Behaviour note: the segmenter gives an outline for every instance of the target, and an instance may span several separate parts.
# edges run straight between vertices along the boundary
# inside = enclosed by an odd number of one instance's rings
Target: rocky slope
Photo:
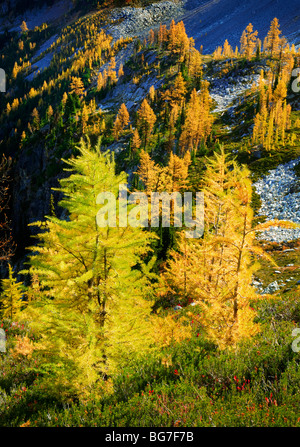
[[[141,38],[148,35],[148,33],[151,28],[156,29],[161,23],[168,24],[173,19],[179,19],[185,14],[184,1],[180,0],[176,2],[170,0],[152,4],[144,8],[126,7],[114,9],[111,14],[111,18],[114,23],[108,28],[109,33],[116,39],[123,37],[132,37],[137,36]]]
[[[240,44],[240,36],[250,21],[258,31],[260,39],[267,34],[271,20],[275,17],[279,18],[283,35],[296,43],[300,44],[300,34],[299,0],[292,0],[288,2],[284,0],[250,0],[243,2],[236,0],[169,0],[155,3],[144,8],[127,7],[117,8],[112,11],[112,20],[116,21],[117,26],[111,26],[110,31],[115,38],[121,37],[138,36],[142,37],[150,28],[154,28],[161,23],[168,23],[171,19],[183,20],[189,36],[194,38],[197,48],[203,45],[204,53],[211,53],[218,45],[222,45],[227,38],[233,47]],[[11,14],[5,1],[0,10],[0,33],[7,27],[11,30],[18,30],[22,20],[26,21],[30,29],[45,23],[53,23],[64,17],[67,22],[70,18],[71,0],[58,0],[51,6],[44,6],[30,10],[15,18],[10,18]]]
[[[270,171],[268,175],[266,175],[254,184],[257,192],[260,196],[262,203],[259,214],[265,216],[268,221],[275,219],[291,221],[300,224],[300,187],[298,179],[293,168],[300,162],[300,158],[287,163],[280,165],[275,169]],[[277,227],[273,227],[266,232],[262,232],[259,237],[262,239],[279,243],[294,240],[300,238],[300,229],[285,229]]]
[[[249,0],[245,3],[238,0],[186,0],[184,6],[187,12],[182,18],[185,24],[188,34],[194,38],[198,48],[203,44],[204,53],[208,53],[213,52],[217,45],[222,45],[226,38],[232,46],[239,45],[240,36],[250,21],[253,25],[254,29],[258,30],[260,39],[267,34],[271,20],[275,17],[278,18],[284,35],[290,38],[298,41],[300,36],[299,27],[300,20],[299,13],[299,0],[293,0],[288,1],[280,0]]]
[[[226,38],[233,47],[239,46],[242,33],[250,21],[258,32],[260,39],[267,34],[272,18],[278,17],[283,34],[296,44],[300,42],[300,18],[297,12],[299,5],[299,0],[292,0],[288,2],[281,0],[270,1],[266,0],[251,0],[243,3],[238,0],[179,0],[177,1],[167,1],[156,3],[145,8],[136,8],[128,7],[116,9],[112,14],[113,20],[123,20],[117,27],[111,29],[112,34],[117,38],[121,36],[128,37],[135,35],[143,37],[151,27],[155,28],[161,23],[168,23],[171,19],[182,20],[189,36],[194,38],[197,50],[203,44],[203,53],[208,54],[213,52],[216,47],[223,44]]]
[[[202,44],[204,53],[211,52],[227,38],[232,46],[238,45],[241,34],[251,20],[261,39],[266,34],[271,20],[276,16],[278,17],[284,34],[297,42],[299,19],[296,14],[298,1],[292,0],[288,3],[281,0],[272,2],[265,0],[249,0],[246,4],[235,0],[181,0],[155,3],[144,8],[123,7],[111,11],[111,24],[106,28],[116,41],[120,37],[137,37],[142,38],[147,35],[150,29],[158,27],[160,23],[168,24],[173,18],[177,21],[183,20],[189,37],[193,37],[198,49]],[[30,177],[37,171],[42,169],[45,163],[45,156],[42,145],[33,149],[30,158],[20,157],[17,182],[18,186],[14,198],[14,219],[18,226],[17,233],[21,233],[27,221],[32,221],[42,217],[47,211],[49,200],[49,185],[45,182],[38,191],[30,191]],[[299,200],[299,193],[293,193],[289,190],[295,183],[295,177],[292,170],[292,165],[283,165],[256,184],[257,192],[261,195],[263,206],[260,212],[269,219],[276,218],[299,220],[300,214],[293,207],[293,201]],[[214,113],[234,112],[235,101],[245,93],[258,79],[258,71],[252,74],[248,73],[221,79],[207,77],[210,83],[210,93],[216,104]],[[104,111],[115,110],[124,101],[129,111],[134,112],[141,101],[147,94],[152,84],[157,90],[164,81],[153,72],[136,84],[119,82],[98,105]],[[43,8],[33,14],[29,13],[19,17],[10,24],[11,29],[17,29],[25,18],[30,28],[48,21],[52,21],[62,17],[70,9],[70,2],[61,0],[49,8]],[[27,79],[31,81],[38,70],[42,70],[48,66],[53,54],[47,50],[59,34],[59,30],[55,28],[55,33],[43,43],[32,58],[33,70]],[[282,241],[291,238],[299,237],[300,233],[274,229],[267,234],[270,240]],[[134,41],[116,55],[116,69],[127,61],[133,53]],[[117,150],[122,148],[122,141],[111,148]],[[35,62],[36,58],[44,51],[47,51],[43,58]],[[146,61],[150,66],[152,54],[148,53]],[[104,64],[100,70],[108,68]]]

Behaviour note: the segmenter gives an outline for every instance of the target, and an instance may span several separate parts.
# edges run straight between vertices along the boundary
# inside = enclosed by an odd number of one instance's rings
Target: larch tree
[[[179,106],[175,103],[171,110],[169,115],[168,128],[167,141],[166,143],[168,152],[171,152],[174,145],[175,136],[176,128],[176,123],[179,116]]]
[[[19,50],[22,51],[24,50],[24,44],[23,40],[20,40],[18,43]]]
[[[72,79],[70,86],[70,93],[75,93],[78,97],[82,97],[84,94],[84,86],[81,78],[73,76]]]
[[[253,26],[250,22],[249,24],[243,32],[240,41],[241,45],[240,50],[241,54],[244,54],[247,59],[250,60],[254,53],[257,45],[257,39],[258,31],[253,31]]]
[[[142,228],[129,226],[125,221],[128,215],[126,209],[122,215],[119,198],[119,185],[128,183],[126,173],[116,174],[113,154],[101,152],[100,141],[93,150],[88,142],[82,140],[78,148],[80,155],[67,161],[69,176],[60,180],[59,190],[63,197],[59,205],[67,211],[69,217],[65,220],[47,216],[46,221],[32,224],[39,228],[38,244],[32,248],[34,253],[30,257],[30,266],[29,273],[36,276],[40,285],[41,295],[39,300],[34,300],[28,304],[24,317],[33,326],[41,328],[42,337],[39,346],[41,352],[53,359],[60,358],[74,369],[74,376],[79,386],[92,384],[102,375],[112,373],[118,362],[128,362],[133,354],[138,352],[151,343],[151,331],[147,322],[150,321],[151,302],[143,299],[149,282],[138,266],[143,264],[141,258],[149,249],[149,243],[155,237]]]
[[[25,34],[29,31],[27,25],[25,21],[22,21],[22,23],[20,27],[22,32],[23,33]]]
[[[123,64],[120,64],[118,71],[118,78],[121,78],[124,74]]]
[[[283,63],[279,72],[277,85],[276,86],[271,72],[265,81],[262,72],[261,74],[258,87],[259,95],[259,109],[254,119],[254,123],[252,139],[255,144],[261,143],[268,151],[272,149],[274,145],[280,143],[285,145],[286,134],[286,130],[290,128],[291,105],[287,103],[287,88],[290,78],[290,73],[286,73],[288,69],[292,69],[294,65],[292,61],[288,57],[285,63]]]
[[[188,151],[197,151],[198,148],[201,141],[205,141],[211,132],[212,122],[212,115],[210,114],[211,98],[209,94],[209,83],[206,81],[202,81],[201,85],[201,89],[198,94],[194,88],[192,92],[190,99],[187,105],[185,122],[182,127],[182,131],[179,142],[182,154]]]
[[[122,129],[123,130],[129,124],[130,118],[129,113],[125,104],[126,103],[122,103],[119,109],[118,113],[118,117],[119,117]]]
[[[141,140],[139,136],[138,130],[136,129],[134,129],[131,145],[132,150],[135,152],[140,148],[141,144]]]
[[[39,113],[37,109],[38,108],[34,108],[32,114],[32,126],[33,130],[39,130],[40,126],[40,118]]]
[[[189,52],[188,65],[188,71],[189,75],[192,79],[196,81],[197,89],[201,88],[200,87],[200,83],[203,73],[202,61],[202,57],[201,53],[194,48],[191,48]]]
[[[89,118],[89,110],[88,106],[84,102],[81,112],[81,121],[82,133],[84,134],[86,132],[87,128],[87,126]]]
[[[64,92],[61,103],[62,103],[62,106],[65,107],[68,97],[68,96],[67,92]]]
[[[105,85],[105,84],[103,76],[101,72],[98,74],[97,81],[97,90],[99,91],[106,86]]]
[[[253,261],[253,256],[264,256],[271,260],[255,242],[255,233],[277,225],[296,228],[296,224],[277,221],[269,222],[253,227],[253,211],[251,207],[252,189],[248,168],[241,168],[235,161],[231,161],[222,148],[220,154],[215,153],[214,157],[207,160],[207,169],[201,187],[204,194],[204,221],[205,229],[203,238],[187,240],[183,234],[179,240],[179,251],[173,252],[165,272],[162,277],[166,295],[181,299],[186,302],[193,301],[200,306],[201,310],[196,318],[210,338],[221,348],[235,345],[239,340],[253,336],[259,331],[259,326],[254,320],[256,313],[250,306],[251,301],[260,298],[251,284],[254,271],[258,268],[258,264]]]
[[[282,32],[280,28],[279,22],[277,18],[274,18],[271,23],[270,28],[264,42],[264,50],[268,52],[273,56],[277,56],[279,55],[280,47],[280,43],[281,39],[280,36]]]
[[[222,57],[222,50],[223,52],[222,46],[218,46],[213,53],[213,59],[216,61],[221,59]]]
[[[156,121],[156,116],[145,97],[137,113],[137,125],[138,129],[143,141],[143,145],[145,149],[147,145],[149,143],[150,137],[154,127],[154,125]]]
[[[170,93],[170,102],[173,107],[176,103],[180,108],[182,105],[186,92],[186,82],[185,82],[181,72],[176,76],[176,77]]]
[[[12,164],[12,158],[6,158],[3,154],[0,164],[0,231],[0,263],[4,263],[10,260],[13,255],[15,251],[15,244],[13,240],[11,229],[11,221],[9,217],[10,191],[9,183],[11,180],[10,175],[10,171]]]
[[[153,30],[151,29],[150,28],[149,35],[149,39],[148,37],[149,43],[150,44],[148,45],[153,46],[155,42],[155,34]]]
[[[14,273],[11,264],[8,264],[8,278],[2,280],[2,292],[0,296],[0,312],[3,318],[8,318],[12,320],[19,316],[22,306],[23,308],[25,304],[23,300],[23,285],[20,281],[19,283],[14,276]]]
[[[226,39],[223,46],[223,50],[222,55],[225,57],[231,57],[233,56],[233,52],[232,48],[227,39]]]
[[[171,52],[175,53],[179,52],[179,36],[177,30],[177,26],[175,23],[174,19],[173,18],[170,25],[170,29],[168,33],[168,49],[172,51]]]
[[[183,158],[179,157],[171,152],[170,154],[169,161],[167,167],[166,186],[166,191],[171,192],[179,192],[184,190],[187,188],[188,178],[188,170],[191,163],[191,157],[189,152],[186,153]]]
[[[188,169],[191,163],[190,153],[186,153],[183,158],[176,155],[171,152],[169,158],[167,166],[161,166],[155,163],[147,152],[141,150],[140,165],[137,171],[137,173],[140,179],[144,184],[146,193],[150,196],[152,192],[160,192],[165,191],[170,193],[182,191],[186,189],[188,180]]]
[[[163,25],[161,23],[159,28],[158,35],[158,43],[160,48],[162,47],[167,40],[168,36],[168,31],[166,25]]]
[[[150,198],[152,192],[162,191],[163,185],[161,181],[162,173],[162,168],[155,163],[147,152],[141,149],[140,160],[140,165],[137,171],[138,176],[143,183],[145,187],[145,191]]]
[[[156,94],[154,86],[152,85],[149,90],[149,96],[151,103],[153,103],[155,99],[155,94]]]
[[[123,132],[125,127],[129,124],[130,118],[128,111],[125,104],[123,102],[120,107],[114,123],[113,130],[114,137],[117,141],[119,137],[119,134]]]
[[[114,122],[113,129],[113,135],[115,140],[118,141],[120,133],[122,130],[121,122],[119,117],[118,114]]]
[[[52,116],[53,118],[53,109],[51,105],[49,105],[49,106],[46,113],[47,119],[50,123]]]

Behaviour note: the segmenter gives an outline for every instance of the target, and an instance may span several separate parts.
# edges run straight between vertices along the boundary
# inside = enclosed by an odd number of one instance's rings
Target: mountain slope
[[[292,0],[288,2],[284,0],[250,0],[246,2],[242,2],[238,0],[213,0],[207,1],[191,0],[187,0],[184,6],[187,12],[182,18],[186,27],[187,33],[195,39],[197,49],[203,44],[204,53],[209,53],[213,51],[217,45],[222,45],[226,38],[232,46],[239,45],[239,40],[243,31],[250,21],[259,33],[259,37],[265,36],[269,28],[271,20],[276,16],[279,20],[283,34],[287,37],[295,38],[300,35],[299,27],[300,23],[299,4],[299,0]]]
[[[293,0],[288,5],[282,1],[254,0],[241,4],[236,0],[189,0],[178,2],[167,1],[154,3],[143,8],[124,7],[92,10],[88,6],[84,11],[77,8],[65,16],[60,14],[68,9],[71,3],[67,0],[60,0],[48,8],[43,7],[47,14],[28,12],[11,21],[12,32],[5,36],[4,61],[7,66],[8,84],[7,93],[1,97],[2,123],[0,130],[0,147],[6,154],[15,157],[13,204],[13,222],[16,238],[24,242],[24,235],[28,233],[27,223],[43,218],[49,209],[51,187],[56,186],[57,176],[61,174],[62,164],[58,160],[71,154],[84,131],[82,123],[83,104],[88,108],[91,101],[95,101],[96,110],[90,113],[90,126],[99,133],[106,133],[105,145],[117,152],[128,151],[130,137],[114,142],[111,132],[118,108],[124,101],[131,115],[131,124],[135,127],[135,114],[152,85],[161,95],[168,83],[171,87],[179,65],[170,59],[170,55],[143,45],[143,38],[149,36],[149,29],[158,29],[160,22],[169,25],[172,18],[183,20],[188,37],[195,39],[195,47],[199,49],[203,45],[204,54],[210,53],[227,38],[232,46],[238,45],[242,32],[251,20],[263,41],[274,15],[278,17],[283,34],[295,38],[298,20],[295,14],[297,1]],[[240,70],[243,61],[236,61],[237,70],[231,65],[228,75],[223,76],[222,62],[207,73],[208,64],[204,64],[204,76],[210,83],[210,95],[219,104],[214,113],[227,111],[233,101],[244,95],[258,77],[266,62],[249,65]],[[68,113],[64,116],[63,93],[70,95],[72,76],[79,76],[83,81],[87,98],[80,102],[67,104]],[[126,76],[100,93],[97,89],[97,75],[111,70],[112,56],[116,74],[123,65]],[[102,28],[113,37],[107,48],[99,52],[96,61],[94,51]],[[165,143],[160,116],[157,120],[158,139],[153,143],[162,149]],[[18,28],[28,16],[29,34],[21,34]],[[136,166],[128,167],[125,154],[123,169],[133,173]],[[239,142],[249,133],[249,129],[241,128]],[[54,110],[53,123],[48,117],[48,106]],[[39,123],[35,126],[33,114],[37,110]],[[254,110],[248,124],[253,126]],[[188,100],[193,81],[189,80]],[[203,56],[206,62],[210,60],[209,56]],[[250,68],[256,76],[251,77]],[[47,26],[41,25],[49,19]],[[13,77],[15,63],[17,69]],[[40,29],[31,29],[39,25]],[[220,75],[220,82],[215,78]],[[104,127],[99,130],[99,123]],[[158,106],[156,112],[161,113]]]

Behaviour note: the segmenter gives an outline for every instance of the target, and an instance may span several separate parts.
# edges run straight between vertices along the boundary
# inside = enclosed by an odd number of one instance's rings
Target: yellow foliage
[[[186,339],[190,339],[192,335],[192,327],[188,324],[189,320],[185,317],[180,317],[176,314],[170,314],[162,318],[161,316],[153,317],[153,338],[156,343],[162,346],[168,346],[172,343],[178,343]]]
[[[31,421],[29,420],[20,425],[20,427],[29,427],[31,425]]]
[[[12,355],[13,357],[24,356],[28,358],[29,358],[33,355],[32,354],[35,349],[33,342],[30,340],[28,336],[23,336],[25,337],[20,336],[16,336],[16,344],[12,351]]]
[[[238,341],[247,337],[251,337],[260,331],[259,325],[253,321],[256,313],[250,306],[251,301],[261,298],[251,285],[252,275],[258,267],[252,256],[264,256],[270,259],[255,243],[255,232],[266,230],[272,226],[277,225],[286,228],[297,226],[288,222],[273,221],[253,227],[253,212],[251,205],[252,190],[248,169],[239,167],[235,162],[228,162],[228,156],[221,148],[221,155],[217,154],[211,159],[207,159],[205,175],[200,189],[204,192],[204,214],[205,230],[203,238],[186,240],[184,232],[180,235],[178,242],[178,250],[173,251],[161,279],[162,289],[165,289],[165,296],[180,297],[184,303],[192,299],[200,308],[199,317],[195,318],[205,330],[206,334],[222,349],[229,346],[235,346]]]
[[[168,356],[162,358],[162,362],[161,360],[162,365],[166,366],[168,368],[170,366],[172,366],[172,355],[168,355]]]

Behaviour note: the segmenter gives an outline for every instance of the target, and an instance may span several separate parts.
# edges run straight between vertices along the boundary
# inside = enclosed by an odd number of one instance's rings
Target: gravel
[[[232,104],[241,96],[248,90],[252,87],[253,83],[258,84],[259,75],[255,74],[256,75],[249,75],[234,77],[227,79],[215,79],[211,77],[206,77],[206,80],[210,82],[210,94],[213,100],[215,100],[217,104],[213,112],[216,113],[221,113],[227,111]],[[231,112],[234,108],[233,106]]]
[[[171,1],[162,1],[164,2],[154,3],[144,8],[126,7],[113,9],[110,18],[114,21],[122,21],[109,27],[108,26],[108,31],[113,37],[115,39],[137,36],[141,37],[148,35],[149,29],[158,27],[162,23],[166,23],[181,16],[185,11],[183,8],[184,1],[175,2]]]
[[[256,192],[260,195],[262,205],[259,211],[259,215],[266,216],[268,222],[269,221],[276,219],[294,222],[300,224],[300,192],[299,181],[293,169],[300,161],[300,157],[298,159],[279,165],[276,169],[269,171],[269,173],[255,183]],[[272,227],[267,231],[261,232],[258,236],[259,239],[276,242],[278,243],[291,241],[300,238],[300,229],[285,229],[278,227]]]

